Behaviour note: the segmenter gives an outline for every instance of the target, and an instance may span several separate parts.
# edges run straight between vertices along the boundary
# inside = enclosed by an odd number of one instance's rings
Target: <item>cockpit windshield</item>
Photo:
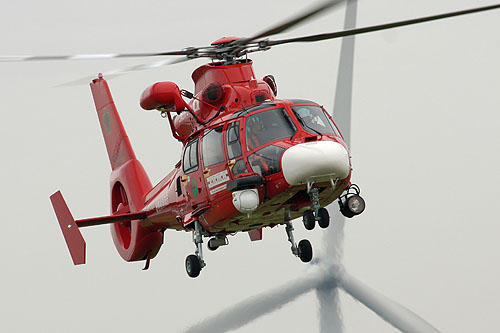
[[[265,111],[249,116],[246,120],[246,136],[247,150],[249,151],[275,140],[286,138],[290,138],[295,134],[296,130],[295,126],[284,108],[278,108],[266,111]]]
[[[309,132],[319,134],[332,134],[339,135],[334,124],[321,107],[317,106],[309,105],[304,105],[300,106],[292,106],[292,110],[304,129]]]

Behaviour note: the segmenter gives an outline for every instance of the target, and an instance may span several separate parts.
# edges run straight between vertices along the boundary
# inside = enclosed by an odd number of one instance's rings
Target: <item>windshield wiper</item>
[[[301,124],[303,128],[307,128],[311,130],[322,137],[323,135],[322,133],[311,127],[304,122],[304,121],[292,107],[291,109],[292,111],[298,120],[300,124]]]

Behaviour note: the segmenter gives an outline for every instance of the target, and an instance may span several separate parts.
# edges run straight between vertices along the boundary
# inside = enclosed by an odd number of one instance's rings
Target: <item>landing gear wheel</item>
[[[328,227],[330,222],[330,218],[328,210],[324,208],[320,208],[318,211],[319,218],[318,223],[321,228],[326,228]]]
[[[190,255],[186,257],[185,265],[187,274],[192,278],[199,276],[201,269],[201,267],[199,259],[196,255]]]
[[[298,255],[302,262],[309,262],[311,261],[313,256],[313,252],[311,244],[311,243],[306,239],[299,241],[298,248]]]
[[[303,214],[303,220],[304,226],[307,230],[311,230],[314,229],[315,225],[315,217],[312,211],[310,210],[306,210]]]

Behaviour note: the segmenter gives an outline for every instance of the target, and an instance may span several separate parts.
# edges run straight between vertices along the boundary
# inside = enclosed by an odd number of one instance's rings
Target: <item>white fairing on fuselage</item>
[[[312,142],[298,144],[287,149],[282,156],[282,169],[284,177],[288,184],[293,185],[298,185],[316,182],[345,179],[349,175],[350,169],[349,155],[347,151],[341,144],[331,141],[316,141]]]

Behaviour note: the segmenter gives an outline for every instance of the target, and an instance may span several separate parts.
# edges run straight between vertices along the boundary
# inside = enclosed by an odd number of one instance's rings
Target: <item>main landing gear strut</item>
[[[293,231],[294,229],[290,221],[285,222],[285,228],[289,241],[292,245],[291,250],[294,255],[299,257],[302,262],[310,262],[313,256],[313,252],[311,244],[309,240],[305,239],[301,240],[297,245],[294,240]]]
[[[193,237],[193,241],[196,247],[195,254],[188,255],[186,259],[185,264],[186,271],[189,276],[193,278],[199,276],[201,269],[206,266],[206,265],[203,259],[203,252],[202,243],[203,243],[201,226],[199,221],[195,221],[194,224]]]
[[[206,266],[206,264],[203,258],[203,250],[202,245],[203,241],[202,237],[203,237],[202,229],[201,225],[199,221],[195,221],[194,224],[193,237],[193,241],[196,247],[195,254],[188,255],[186,259],[185,264],[186,271],[189,276],[193,278],[198,277],[200,273],[202,268]],[[224,246],[229,244],[227,237],[223,235],[219,235],[212,238],[208,241],[207,248],[213,252],[221,246]]]

